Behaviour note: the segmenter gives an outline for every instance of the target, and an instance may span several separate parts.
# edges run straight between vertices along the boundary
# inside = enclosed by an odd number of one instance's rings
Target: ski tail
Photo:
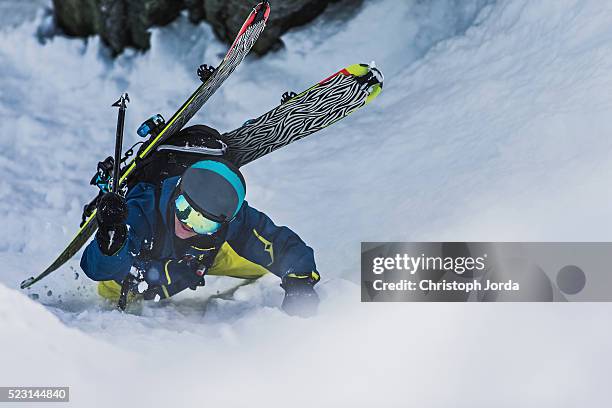
[[[35,277],[31,277],[21,282],[20,287],[21,289],[25,289],[31,286],[45,277],[60,267],[71,258],[82,247],[95,232],[97,228],[95,213],[89,218],[66,248],[45,271]]]
[[[302,92],[283,102],[278,106],[258,118],[247,121],[243,126],[222,135],[223,141],[228,145],[228,158],[238,166],[243,166],[263,156],[331,125],[373,101],[382,91],[384,79],[381,71],[373,63],[350,65],[329,76]]]

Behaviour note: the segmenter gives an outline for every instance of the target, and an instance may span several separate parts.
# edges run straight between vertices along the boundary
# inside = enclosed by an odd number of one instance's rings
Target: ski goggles
[[[183,194],[179,194],[175,201],[175,207],[176,215],[179,221],[191,229],[198,234],[203,235],[211,234],[219,230],[222,224],[218,222],[211,220],[193,208],[188,202]]]

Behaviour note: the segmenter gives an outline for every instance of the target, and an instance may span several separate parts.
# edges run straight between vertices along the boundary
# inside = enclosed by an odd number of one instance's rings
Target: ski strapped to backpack
[[[167,123],[158,115],[151,118],[139,128],[139,135],[149,136],[149,140],[145,142],[137,154],[121,171],[121,177],[119,181],[119,187],[128,182],[131,175],[138,167],[140,162],[167,140],[179,131],[195,114],[210,97],[232,73],[248,53],[265,27],[270,13],[270,7],[268,1],[263,1],[253,8],[221,63],[212,72],[207,69],[199,75],[204,81],[171,118]],[[85,207],[84,221],[76,235],[66,248],[49,267],[36,277],[31,277],[21,282],[20,288],[24,289],[29,287],[59,268],[81,249],[97,229],[95,204],[99,195]]]
[[[325,128],[347,116],[374,100],[382,91],[384,77],[373,61],[371,64],[356,64],[348,66],[300,93],[284,93],[280,105],[257,118],[248,120],[241,127],[222,135],[222,140],[228,145],[228,159],[239,167],[243,166],[267,154]]]

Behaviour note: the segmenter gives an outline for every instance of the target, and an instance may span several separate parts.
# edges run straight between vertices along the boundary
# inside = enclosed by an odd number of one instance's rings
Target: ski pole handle
[[[125,116],[125,112],[127,108],[127,104],[130,100],[127,93],[123,93],[119,99],[111,106],[119,108],[116,131],[115,150],[114,160],[113,177],[112,192],[117,193],[119,188],[120,172],[120,166],[122,150],[123,137]]]

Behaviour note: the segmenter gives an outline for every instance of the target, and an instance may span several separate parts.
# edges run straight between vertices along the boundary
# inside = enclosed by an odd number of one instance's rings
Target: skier
[[[204,285],[204,275],[222,275],[250,279],[271,272],[278,276],[285,291],[282,307],[289,315],[309,316],[315,313],[319,299],[313,287],[320,279],[315,263],[313,251],[289,228],[276,226],[266,215],[250,206],[245,200],[246,184],[238,167],[220,157],[206,156],[186,169],[181,176],[169,177],[156,185],[148,182],[139,182],[130,188],[125,198],[113,192],[103,194],[97,205],[98,232],[82,254],[81,266],[87,276],[99,282],[98,293],[103,297],[115,300],[119,298],[122,283],[128,274],[141,277],[131,286],[146,299],[168,298],[188,288],[194,289]],[[211,128],[201,125],[196,125],[182,130],[179,134],[210,132]]]

